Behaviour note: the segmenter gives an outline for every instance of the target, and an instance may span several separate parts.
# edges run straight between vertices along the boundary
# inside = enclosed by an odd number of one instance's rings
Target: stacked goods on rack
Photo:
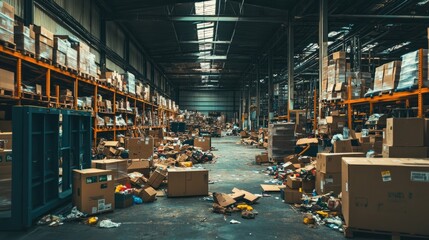
[[[407,90],[415,88],[418,86],[419,68],[419,64],[422,64],[423,68],[422,69],[422,74],[424,85],[427,85],[427,81],[428,73],[427,75],[428,65],[428,53],[427,49],[423,49],[423,54],[422,63],[420,63],[419,54],[419,50],[409,53],[402,55],[402,64],[397,90],[401,91],[402,90]]]
[[[4,42],[6,42],[13,45],[14,41],[14,7],[10,5],[3,1],[1,1],[0,4],[0,40]]]
[[[367,72],[353,72],[350,79],[349,80],[348,85],[351,89],[351,99],[357,99],[363,97],[367,90],[371,88],[371,83],[372,81],[371,74]]]
[[[71,44],[69,41],[65,40],[67,45],[66,63],[66,65],[69,70],[77,72],[78,70],[78,53],[76,49],[72,48]]]
[[[16,49],[20,51],[25,55],[32,55],[34,56],[36,52],[35,47],[35,34],[32,28],[30,28],[21,24],[20,24],[14,27],[14,38],[16,46]]]
[[[268,130],[268,157],[271,161],[282,162],[284,158],[289,155],[294,154],[295,145],[295,139],[294,135],[295,123],[277,123],[275,124],[270,124]]]
[[[54,49],[53,60],[54,64],[59,65],[66,67],[67,67],[67,63],[68,51],[69,47],[67,44],[67,42],[60,38],[56,37],[54,37]]]
[[[54,34],[43,27],[34,25],[33,29],[36,35],[36,43],[36,55],[37,59],[42,59],[50,61],[52,61],[52,57],[54,44]]]
[[[374,79],[374,83],[373,90],[368,91],[365,95],[367,96],[382,92],[390,92],[394,90],[397,86],[399,79],[399,74],[401,70],[401,61],[393,61],[388,63],[387,63],[376,68]]]
[[[143,87],[143,98],[144,100],[149,102],[151,98],[150,91],[150,86],[148,84],[144,84]]]
[[[329,56],[324,58],[323,62],[322,81],[322,99],[329,100],[342,100],[346,98],[346,86],[348,79],[351,75],[349,71],[350,67],[346,60],[346,56],[344,51],[338,51]]]
[[[137,80],[135,82],[135,93],[136,97],[141,98],[143,98],[144,94],[143,87],[143,83],[141,81]]]

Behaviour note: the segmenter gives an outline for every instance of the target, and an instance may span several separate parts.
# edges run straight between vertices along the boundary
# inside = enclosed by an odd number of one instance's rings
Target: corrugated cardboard
[[[106,170],[98,169],[90,168],[92,169],[77,170],[73,170],[73,205],[77,206],[78,210],[91,215],[92,214],[114,210],[115,203],[114,200],[114,179],[112,170]]]
[[[428,151],[428,147],[395,147],[391,146],[383,145],[383,149],[382,154],[384,158],[426,158],[427,156]]]
[[[309,180],[302,179],[302,191],[306,192],[307,193],[311,193],[315,188],[315,179]]]
[[[170,197],[196,196],[208,196],[208,170],[203,169],[183,168],[168,168],[168,179],[167,196]]]
[[[154,140],[152,136],[146,136],[148,137],[140,138],[127,138],[126,141],[126,147],[129,151],[129,157],[135,159],[147,159],[152,157],[154,152]]]
[[[233,188],[232,191],[232,192],[238,194],[236,195],[244,194],[244,195],[243,199],[251,203],[253,203],[257,201],[260,197],[253,194],[244,190],[241,190],[237,188]]]
[[[0,135],[0,140],[3,140],[4,142],[4,147],[3,145],[2,149],[12,149],[12,132],[1,132]]]
[[[226,207],[236,203],[236,201],[230,196],[226,194],[222,193],[214,193],[213,195],[214,199],[214,202],[218,204],[223,207]]]
[[[352,146],[351,144],[351,140],[339,140],[334,142],[334,153],[346,153],[353,152]]]
[[[14,91],[15,87],[15,73],[11,71],[10,71],[0,68],[0,88],[11,91]]]
[[[328,193],[332,191],[333,193],[337,195],[341,192],[341,173],[337,173],[327,174],[317,171],[316,174],[316,192],[319,194],[323,194]]]
[[[268,163],[269,162],[268,155],[269,154],[259,154],[261,155],[257,155],[256,154],[255,159],[256,164]]]
[[[286,185],[291,189],[298,189],[302,187],[302,179],[300,178],[293,178],[290,176],[288,176],[287,179]]]
[[[194,147],[198,147],[202,149],[202,151],[207,151],[211,149],[211,138],[209,137],[199,137],[194,139]]]
[[[144,176],[148,178],[150,175],[150,171],[151,167],[153,164],[152,160],[144,159],[131,159],[133,160],[128,160],[128,167],[127,169],[128,173],[135,172],[139,172],[143,174]]]
[[[302,192],[301,192],[298,190],[288,188],[285,188],[283,189],[284,193],[284,199],[285,203],[293,204],[297,203],[301,203],[302,201]]]
[[[128,173],[127,169],[128,165],[127,160],[121,159],[105,159],[103,160],[93,160],[91,164],[95,164],[95,167],[98,169],[112,170],[113,175],[116,182],[125,178],[128,178],[127,173]]]
[[[365,155],[364,153],[360,152],[351,152],[347,153],[318,153],[317,157],[317,161],[316,168],[319,172],[326,173],[341,173],[341,162],[343,157],[364,157]]]
[[[156,200],[157,191],[153,188],[149,186],[147,186],[142,189],[135,190],[133,193],[141,198],[142,198],[143,202],[147,203],[148,202],[152,202]]]
[[[166,176],[162,171],[161,173],[158,169],[154,171],[150,177],[148,183],[149,185],[156,189],[160,186],[162,182],[166,177]]]
[[[280,192],[280,186],[278,185],[274,185],[262,184],[260,185],[264,192]]]
[[[367,229],[379,231],[407,233],[424,235],[429,236],[429,229],[426,224],[422,224],[422,219],[429,214],[429,208],[426,207],[429,200],[429,161],[424,159],[384,158],[373,159],[367,158],[343,158],[342,193],[342,210],[346,225],[353,228]]]
[[[386,137],[386,145],[391,146],[424,146],[424,119],[420,118],[387,118]]]

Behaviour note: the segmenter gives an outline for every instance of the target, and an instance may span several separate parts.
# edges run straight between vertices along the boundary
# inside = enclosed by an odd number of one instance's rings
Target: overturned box
[[[168,169],[168,184],[167,193],[168,197],[198,196],[208,196],[208,170],[204,169],[184,168],[174,168],[172,169]]]
[[[112,170],[106,170],[98,169],[90,168],[92,169],[73,170],[73,205],[77,207],[78,210],[91,215],[103,212],[114,210],[115,203],[114,200],[114,179],[112,175]]]
[[[429,208],[426,207],[429,200],[429,161],[422,159],[390,158],[377,159],[363,158],[347,158],[343,158],[342,169],[342,206],[345,222],[348,227],[380,231],[406,233],[429,236],[429,229],[426,224],[422,224],[422,219],[429,214]]]

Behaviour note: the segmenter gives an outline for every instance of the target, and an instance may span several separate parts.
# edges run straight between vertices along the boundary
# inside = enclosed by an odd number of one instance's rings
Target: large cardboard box
[[[316,174],[316,192],[319,194],[323,194],[328,193],[332,191],[334,194],[338,195],[341,191],[341,173],[330,173],[328,174],[317,171]]]
[[[207,151],[211,149],[211,138],[209,137],[199,137],[194,139],[194,147],[198,147],[202,149],[202,151]]]
[[[142,198],[143,202],[152,202],[156,200],[157,191],[153,188],[149,186],[147,186],[142,189],[136,190],[136,195]]]
[[[150,177],[148,183],[151,186],[156,189],[158,188],[166,177],[165,173],[158,170],[155,170]]]
[[[168,197],[198,196],[208,196],[208,170],[203,169],[183,168],[173,168],[168,170],[168,182],[167,193]]]
[[[10,71],[0,68],[0,88],[11,91],[14,91],[15,89],[15,83],[14,85],[15,79],[15,73],[11,71]]]
[[[92,161],[92,165],[93,167],[95,163],[95,168],[100,169],[108,170],[112,170],[112,173],[116,182],[121,181],[125,178],[129,177],[128,176],[127,173],[128,173],[127,169],[128,165],[127,160],[121,159],[104,159],[102,160],[94,160]]]
[[[387,118],[386,137],[386,146],[424,146],[424,119],[420,118]]]
[[[259,154],[261,155],[257,155],[256,154],[255,159],[256,164],[268,163],[269,162],[268,155],[269,154]]]
[[[291,189],[287,187],[283,189],[284,193],[284,202],[287,203],[291,204],[300,203],[302,202],[302,192],[298,191],[300,190]]]
[[[151,167],[153,166],[153,162],[152,160],[144,159],[129,159],[127,165],[127,172],[129,173],[134,172],[138,172],[142,173],[145,177],[149,178],[150,174]]]
[[[133,159],[148,159],[152,157],[154,152],[154,139],[152,136],[148,136],[144,138],[127,138],[126,141],[126,147],[129,151],[129,157]]]
[[[290,176],[288,176],[287,179],[286,185],[291,189],[298,189],[302,187],[302,179],[300,178],[293,178]]]
[[[113,172],[110,170],[106,170],[90,168],[90,169],[77,170],[73,170],[73,203],[77,208],[79,210],[90,215],[113,210],[115,205],[114,199],[114,181]]]
[[[429,200],[429,161],[421,159],[389,158],[343,158],[342,169],[342,211],[347,227],[381,231],[407,233],[429,236],[429,229],[426,224],[422,224],[424,217],[429,215],[429,208],[426,207]]]
[[[325,173],[341,173],[341,168],[342,158],[345,157],[365,157],[365,154],[361,152],[350,152],[348,153],[318,153],[317,158],[316,168],[318,172]]]
[[[3,141],[4,145],[2,146],[0,146],[0,149],[12,149],[12,132],[1,132],[0,135],[0,141]]]
[[[353,149],[351,144],[351,140],[349,139],[347,140],[339,140],[334,142],[334,153],[346,153],[353,152]]]
[[[407,147],[395,147],[391,146],[383,145],[383,149],[382,154],[384,158],[426,158],[427,156],[428,151],[428,147],[411,147],[413,146]]]

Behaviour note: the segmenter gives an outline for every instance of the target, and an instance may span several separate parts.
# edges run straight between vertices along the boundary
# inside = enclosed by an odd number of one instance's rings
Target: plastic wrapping
[[[67,48],[66,61],[66,66],[71,69],[77,71],[78,69],[78,55],[76,50],[70,47]]]
[[[12,43],[14,42],[14,19],[9,16],[8,16],[2,12],[0,12],[0,39],[7,42]]]
[[[39,58],[43,58],[49,60],[53,60],[53,49],[51,46],[44,44],[46,43],[38,42],[37,44],[37,38],[36,40],[36,53],[38,57]],[[64,55],[64,59],[65,61],[65,57]]]
[[[36,53],[35,49],[35,45],[34,32],[29,29],[28,27],[24,26],[20,25],[22,26],[15,26],[14,31],[15,31],[14,38],[17,50],[24,51],[29,53],[34,54]]]
[[[54,63],[57,64],[64,66],[68,66],[66,64],[66,58],[67,60],[66,54],[57,50],[54,50]]]
[[[399,81],[398,83],[397,90],[405,90],[417,87],[418,83],[419,67],[419,51],[415,51],[410,53],[404,54],[402,57],[402,63]],[[428,52],[425,48],[422,53],[426,56],[423,59],[423,77],[424,85],[427,85],[428,69]]]
[[[135,77],[132,73],[128,72],[127,71],[124,75],[124,80],[126,84],[127,88],[127,91],[132,94],[136,94],[136,82]]]

